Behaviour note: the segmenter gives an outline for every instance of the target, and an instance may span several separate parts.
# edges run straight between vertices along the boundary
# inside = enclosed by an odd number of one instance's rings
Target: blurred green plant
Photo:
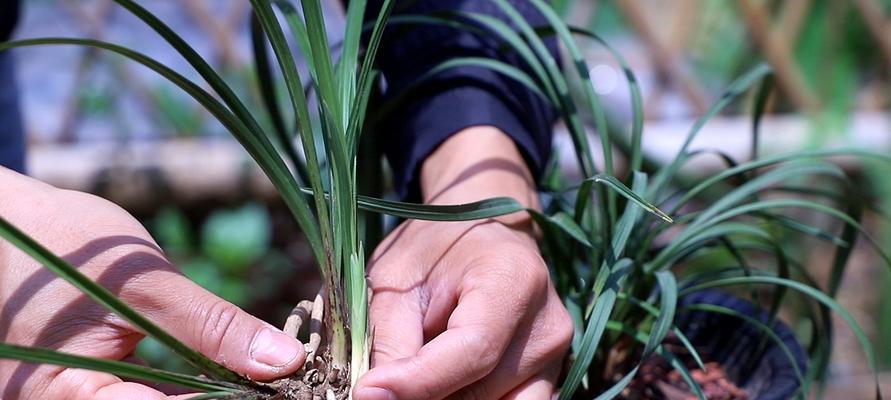
[[[248,266],[258,260],[270,250],[271,221],[266,209],[257,203],[250,203],[234,210],[216,210],[205,222],[201,231],[201,249],[211,260],[223,267],[225,272],[241,272]]]

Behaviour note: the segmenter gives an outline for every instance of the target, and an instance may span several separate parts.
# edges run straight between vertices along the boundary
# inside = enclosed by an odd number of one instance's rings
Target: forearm
[[[425,204],[461,204],[496,197],[512,197],[527,208],[539,209],[539,202],[535,184],[528,166],[511,138],[499,129],[489,126],[478,126],[465,129],[453,135],[435,150],[422,164],[420,176],[420,187],[423,200]],[[498,218],[499,222],[529,231],[531,227],[528,215],[523,212]]]

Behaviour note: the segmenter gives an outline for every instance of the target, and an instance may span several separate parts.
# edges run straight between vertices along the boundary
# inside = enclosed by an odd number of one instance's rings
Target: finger
[[[547,400],[552,397],[554,390],[554,384],[553,380],[550,376],[536,375],[528,380],[518,387],[513,390],[502,398],[502,400]]]
[[[441,398],[487,375],[497,364],[508,345],[518,322],[523,303],[507,297],[489,285],[470,286],[460,297],[458,305],[451,316],[447,330],[422,347],[415,356],[396,360],[372,369],[359,381],[355,394],[357,400],[381,400],[391,398],[406,399],[434,399]]]
[[[546,352],[541,347],[523,340],[521,344],[515,341],[511,345],[496,368],[486,377],[463,388],[450,397],[456,399],[498,399],[512,392],[519,386],[524,386],[530,378],[547,378],[552,381],[556,380],[556,374],[549,371],[558,371],[559,359],[542,353]]]
[[[163,393],[143,385],[131,382],[124,382],[119,378],[110,374],[93,371],[76,369],[66,369],[61,372],[50,382],[45,391],[38,397],[43,398],[81,400],[106,400],[119,399],[148,400],[160,400],[168,398]]]
[[[156,323],[189,346],[228,368],[255,380],[269,380],[295,371],[302,366],[306,356],[303,345],[296,339],[288,336],[278,329],[248,314],[236,306],[217,297],[179,274],[159,271],[146,274],[152,276],[140,278],[137,285],[146,287],[128,288],[126,298]]]
[[[559,299],[553,291],[549,291],[550,303],[523,322],[496,368],[484,378],[462,389],[456,398],[465,399],[496,399],[502,397],[533,376],[544,377],[556,381],[563,357],[571,342],[573,331],[573,327],[570,317],[563,307],[559,305]]]
[[[131,399],[136,400],[156,400],[167,399],[167,396],[158,391],[136,383],[126,382],[122,382],[104,387],[97,391],[93,397],[89,397],[90,399],[101,400]]]
[[[372,356],[371,361],[373,366],[383,365],[394,360],[414,356],[423,344],[422,317],[417,292],[413,290],[407,292],[402,290],[396,290],[389,288],[379,287],[374,291],[370,307],[370,320],[373,327]]]

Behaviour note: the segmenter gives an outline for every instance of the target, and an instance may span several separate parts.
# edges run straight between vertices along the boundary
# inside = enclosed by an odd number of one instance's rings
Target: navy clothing
[[[18,93],[14,77],[14,54],[8,51],[0,53],[0,165],[19,172],[25,172],[25,139],[18,99]]]
[[[19,0],[6,0],[4,5],[0,6],[0,41],[4,41],[9,38],[16,24],[19,13]]]
[[[385,151],[394,173],[395,188],[402,199],[418,200],[418,171],[423,160],[451,135],[467,127],[478,125],[492,125],[507,133],[517,144],[534,174],[539,176],[547,163],[551,140],[551,127],[556,114],[547,101],[509,78],[482,67],[458,67],[441,72],[423,84],[411,103],[400,107],[383,124]],[[530,72],[516,54],[506,51],[494,35],[481,35],[436,25],[419,25],[411,27],[387,27],[379,52],[378,61],[387,83],[384,100],[391,99],[432,67],[454,57],[487,57],[499,60]],[[5,88],[0,95],[0,164],[21,168],[24,152],[20,120],[13,82],[11,56],[5,53],[0,59],[0,87]],[[461,11],[487,14],[509,23],[509,19],[491,1],[475,0],[408,0],[397,2],[392,15],[433,13],[445,11]],[[18,1],[8,1],[0,11],[0,41],[8,38],[18,13]],[[528,0],[509,0],[532,26],[543,26],[547,22]],[[368,12],[370,18],[376,17],[382,1],[372,0]],[[547,42],[549,51],[556,56],[557,44],[552,40]]]
[[[8,51],[0,52],[0,165],[24,173],[25,161],[25,147],[24,132],[18,100],[18,94],[15,79],[13,54]],[[7,1],[0,8],[0,41],[6,41],[11,35],[19,15],[19,0]]]
[[[536,177],[540,176],[547,163],[551,147],[551,130],[556,114],[548,102],[514,80],[482,67],[461,67],[445,70],[423,84],[418,94],[413,96],[411,104],[403,105],[388,118],[381,130],[386,154],[393,170],[395,189],[402,199],[419,200],[418,175],[421,162],[448,137],[464,128],[476,125],[491,125],[501,129],[515,141]],[[482,35],[437,25],[417,25],[410,27],[388,26],[377,58],[387,84],[385,99],[390,99],[436,65],[454,57],[485,57],[499,60],[533,74],[515,52],[506,51],[496,34]],[[395,3],[393,14],[429,14],[446,11],[482,13],[509,23],[510,19],[490,0],[418,0]],[[510,0],[531,26],[546,26],[547,21],[528,0]],[[368,11],[368,17],[377,16],[381,1],[375,0]],[[555,40],[547,40],[548,51],[556,58],[557,48]]]

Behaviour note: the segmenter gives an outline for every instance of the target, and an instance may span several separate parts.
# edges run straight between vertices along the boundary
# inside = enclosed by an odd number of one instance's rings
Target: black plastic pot
[[[738,317],[699,310],[688,310],[677,315],[677,325],[688,337],[694,346],[707,360],[720,363],[732,381],[746,390],[752,400],[784,400],[792,398],[797,392],[800,385],[793,366],[793,362],[773,340],[763,342],[764,334],[762,330]],[[679,301],[680,306],[704,303],[729,308],[757,320],[767,323],[769,315],[765,311],[742,299],[717,290],[703,290],[683,297]],[[772,329],[790,351],[802,374],[806,374],[808,361],[807,355],[789,327],[777,320]]]

